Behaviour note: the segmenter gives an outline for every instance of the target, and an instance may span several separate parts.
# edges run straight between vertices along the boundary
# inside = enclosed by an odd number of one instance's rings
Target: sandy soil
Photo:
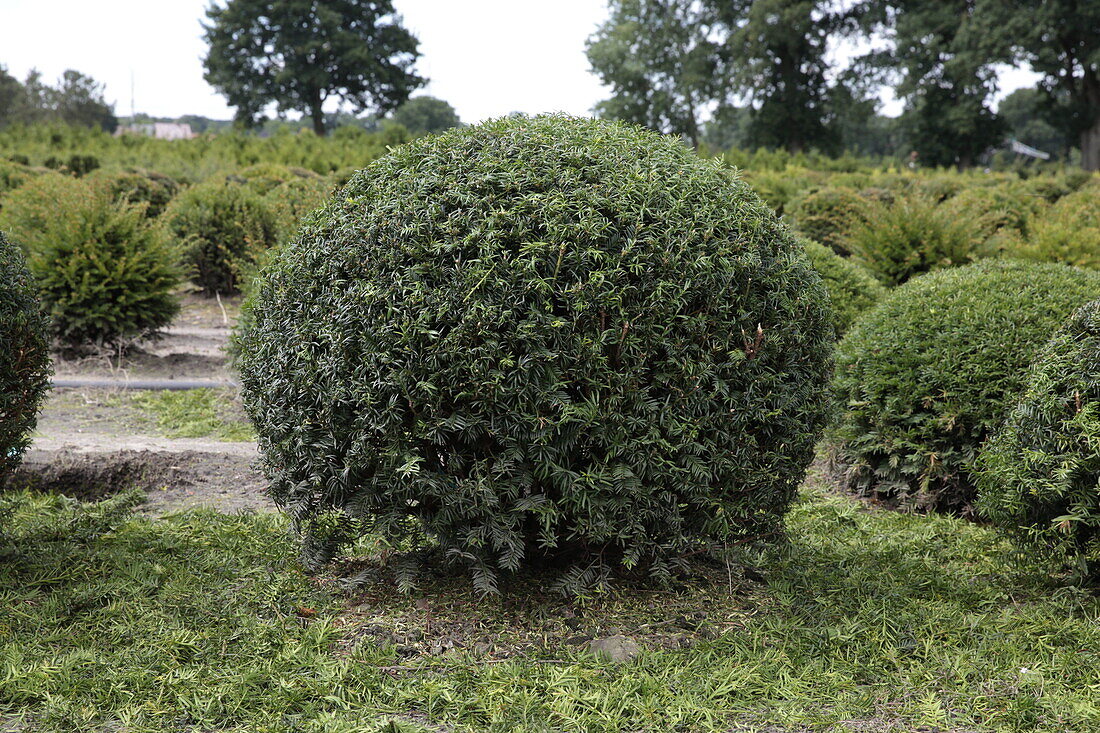
[[[255,444],[199,439],[173,439],[155,435],[148,416],[119,396],[118,391],[99,389],[54,389],[39,419],[37,430],[21,467],[7,480],[7,486],[25,486],[87,499],[101,497],[133,486],[148,492],[148,502],[138,510],[153,517],[202,505],[226,512],[275,510],[273,503],[262,493],[267,483],[255,466],[258,457]],[[177,320],[160,340],[144,343],[121,359],[105,356],[55,360],[55,372],[59,377],[203,379],[228,380],[231,376],[225,351],[239,307],[238,300],[218,301],[187,293]]]

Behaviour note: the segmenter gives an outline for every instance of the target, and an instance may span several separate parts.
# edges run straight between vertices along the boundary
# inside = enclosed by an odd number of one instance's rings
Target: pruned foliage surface
[[[974,458],[1024,387],[1029,364],[1061,324],[1077,308],[1100,295],[1100,275],[1069,266],[990,261],[921,276],[891,292],[878,307],[859,320],[838,347],[835,390],[846,409],[836,432],[840,457],[847,468],[849,485],[859,492],[893,500],[912,507],[968,511],[975,499]]]
[[[822,393],[831,362],[832,328],[825,291],[795,239],[747,187],[718,166],[700,161],[678,141],[616,123],[550,116],[501,120],[412,142],[365,168],[305,226],[265,271],[241,345],[240,370],[246,406],[256,426],[273,495],[303,530],[308,558],[322,561],[358,532],[376,532],[393,541],[434,542],[448,557],[470,567],[478,587],[491,592],[501,571],[536,562],[560,563],[564,590],[588,589],[613,568],[636,568],[667,578],[677,557],[709,543],[775,534],[805,470],[826,411]]]

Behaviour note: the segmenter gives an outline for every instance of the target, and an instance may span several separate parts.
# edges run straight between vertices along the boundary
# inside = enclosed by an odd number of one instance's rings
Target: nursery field
[[[1003,171],[914,170],[882,161],[732,150],[712,157],[635,128],[553,116],[503,120],[415,141],[399,130],[162,141],[49,127],[0,131],[0,418],[0,731],[340,731],[434,733],[442,731],[1097,731],[1100,720],[1100,178],[1057,167]]]

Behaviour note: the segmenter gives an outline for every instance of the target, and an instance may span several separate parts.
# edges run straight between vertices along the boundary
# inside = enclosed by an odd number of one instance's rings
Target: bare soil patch
[[[60,450],[29,450],[21,465],[6,482],[6,486],[67,495],[83,500],[96,500],[133,487],[146,492],[147,500],[138,510],[145,515],[156,516],[191,508],[205,507],[228,513],[244,511],[272,511],[275,507],[263,492],[266,484],[262,476],[253,466],[253,459],[247,456],[189,450],[176,452],[133,450],[102,452],[62,449]]]

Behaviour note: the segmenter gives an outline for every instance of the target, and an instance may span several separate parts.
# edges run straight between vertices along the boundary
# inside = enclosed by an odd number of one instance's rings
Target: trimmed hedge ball
[[[193,281],[208,294],[231,294],[240,292],[242,286],[266,252],[278,242],[278,224],[266,201],[249,187],[235,183],[215,180],[202,183],[185,190],[172,201],[164,215],[165,225],[183,254],[184,263]]]
[[[822,278],[823,283],[830,296],[834,328],[837,338],[842,337],[861,313],[873,306],[885,296],[888,290],[864,268],[856,263],[837,254],[830,248],[811,240],[802,240],[805,251],[812,265]]]
[[[789,214],[797,230],[809,238],[827,246],[840,253],[846,253],[844,241],[846,235],[862,219],[867,200],[855,190],[849,188],[838,187],[820,189],[807,192],[795,199],[789,209]]]
[[[919,277],[891,292],[876,308],[858,321],[839,346],[834,388],[845,411],[834,435],[850,487],[861,494],[883,497],[913,508],[968,511],[975,498],[973,463],[980,448],[1023,388],[1030,361],[1070,313],[1100,294],[1100,274],[1062,265],[988,261]]]
[[[1100,299],[1079,309],[1045,347],[1028,374],[1025,391],[1003,426],[979,455],[980,512],[1006,529],[1050,546],[1067,546],[1094,563],[1100,562]]]
[[[29,442],[29,436],[36,424],[38,411],[47,391],[52,370],[49,354],[48,323],[40,305],[37,293],[21,252],[0,233],[0,484],[14,470]]]
[[[746,185],[715,164],[701,161],[679,141],[619,123],[556,116],[509,118],[414,141],[361,170],[276,256],[255,288],[250,321],[240,336],[240,372],[246,409],[255,423],[272,495],[303,532],[307,561],[321,563],[357,533],[375,533],[392,542],[430,540],[450,559],[470,567],[478,589],[493,591],[500,571],[548,561],[563,569],[560,588],[571,593],[599,584],[613,568],[640,569],[665,579],[683,553],[734,538],[775,535],[808,465],[828,408],[823,393],[831,364],[832,327],[825,290],[798,243]]]

